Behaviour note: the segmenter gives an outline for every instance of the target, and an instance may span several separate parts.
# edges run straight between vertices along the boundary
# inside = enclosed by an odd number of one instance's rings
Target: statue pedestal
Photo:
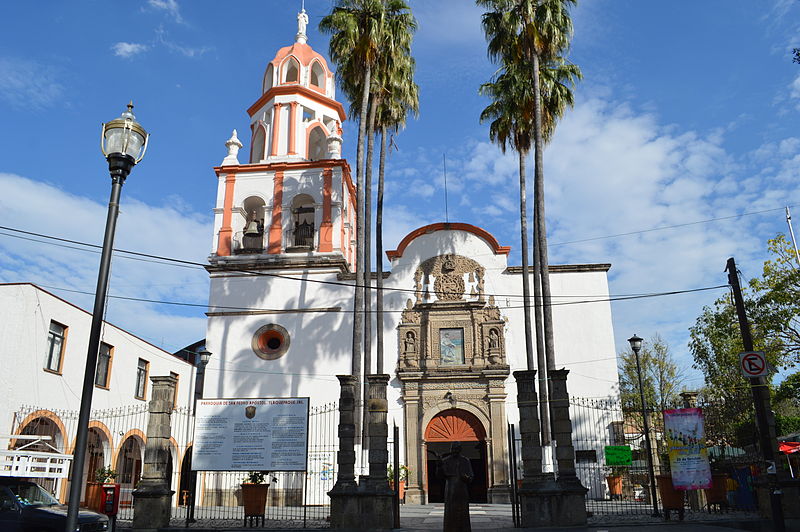
[[[392,497],[393,493],[386,485],[381,488],[370,486],[364,488],[360,487],[345,486],[340,488],[334,487],[328,494],[331,501],[331,512],[330,521],[332,529],[367,530],[389,530],[393,528],[393,510]]]
[[[171,501],[174,491],[169,489],[160,482],[152,483],[143,480],[132,493],[134,500],[134,515],[132,527],[135,532],[156,532],[160,529],[169,525],[171,510]]]
[[[528,528],[574,526],[586,526],[587,516],[585,506],[585,495],[587,491],[577,480],[565,482],[559,482],[549,475],[543,478],[532,481],[527,487],[525,483],[519,493],[521,504],[522,527]]]

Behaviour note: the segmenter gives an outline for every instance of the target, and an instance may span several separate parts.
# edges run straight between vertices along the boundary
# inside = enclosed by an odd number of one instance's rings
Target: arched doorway
[[[450,451],[450,447],[453,442],[460,442],[462,446],[462,455],[469,459],[474,473],[474,478],[470,488],[470,503],[486,503],[488,490],[486,439],[486,432],[482,424],[475,415],[467,411],[459,409],[448,409],[439,413],[431,420],[426,428],[424,436],[426,450],[434,451],[441,456]],[[444,482],[437,478],[436,471],[438,459],[431,453],[426,453],[427,493],[429,503],[444,503]]]

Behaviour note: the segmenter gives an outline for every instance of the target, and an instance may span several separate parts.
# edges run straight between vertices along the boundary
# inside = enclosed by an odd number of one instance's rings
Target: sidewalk
[[[665,521],[645,516],[630,520],[624,524],[607,524],[597,523],[584,527],[541,528],[533,529],[513,528],[511,505],[471,504],[470,513],[472,531],[491,530],[495,532],[517,532],[525,530],[540,532],[729,532],[736,530],[745,530],[751,532],[773,532],[770,522],[751,516],[743,516],[731,514],[688,514],[686,521]],[[436,530],[442,530],[444,508],[442,504],[430,504],[426,505],[401,505],[401,528],[395,530],[399,532],[412,532]],[[288,530],[302,530],[302,523],[288,521],[265,528],[241,528],[238,521],[229,528],[213,527],[193,526],[188,529],[181,527],[166,529],[172,532],[242,532]],[[786,521],[786,532],[800,532],[800,519]],[[331,530],[326,528],[308,528],[304,530]]]

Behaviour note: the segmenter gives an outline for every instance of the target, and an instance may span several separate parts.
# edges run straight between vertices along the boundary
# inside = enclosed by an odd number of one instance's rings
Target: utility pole
[[[782,493],[778,484],[777,477],[775,451],[776,436],[774,432],[774,425],[769,425],[768,416],[771,411],[770,397],[765,378],[761,377],[749,378],[755,409],[755,413],[759,436],[759,444],[764,462],[763,466],[767,473],[773,529],[777,532],[785,532],[785,525],[782,507]],[[734,257],[727,260],[726,270],[728,274],[728,280],[732,290],[742,338],[745,351],[754,351],[749,323],[745,311],[744,303]]]

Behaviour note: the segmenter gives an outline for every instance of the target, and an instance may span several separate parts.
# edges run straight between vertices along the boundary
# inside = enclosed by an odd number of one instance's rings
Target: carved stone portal
[[[427,470],[425,427],[435,416],[446,410],[461,409],[471,413],[484,427],[489,476],[487,500],[491,503],[509,502],[509,487],[506,451],[505,381],[509,374],[509,367],[506,362],[505,333],[506,322],[491,296],[487,302],[484,285],[486,271],[477,261],[458,255],[448,254],[431,258],[421,263],[414,274],[415,299],[408,299],[398,327],[398,376],[402,383],[406,437],[406,455],[410,470],[406,492],[408,503],[426,502]]]

